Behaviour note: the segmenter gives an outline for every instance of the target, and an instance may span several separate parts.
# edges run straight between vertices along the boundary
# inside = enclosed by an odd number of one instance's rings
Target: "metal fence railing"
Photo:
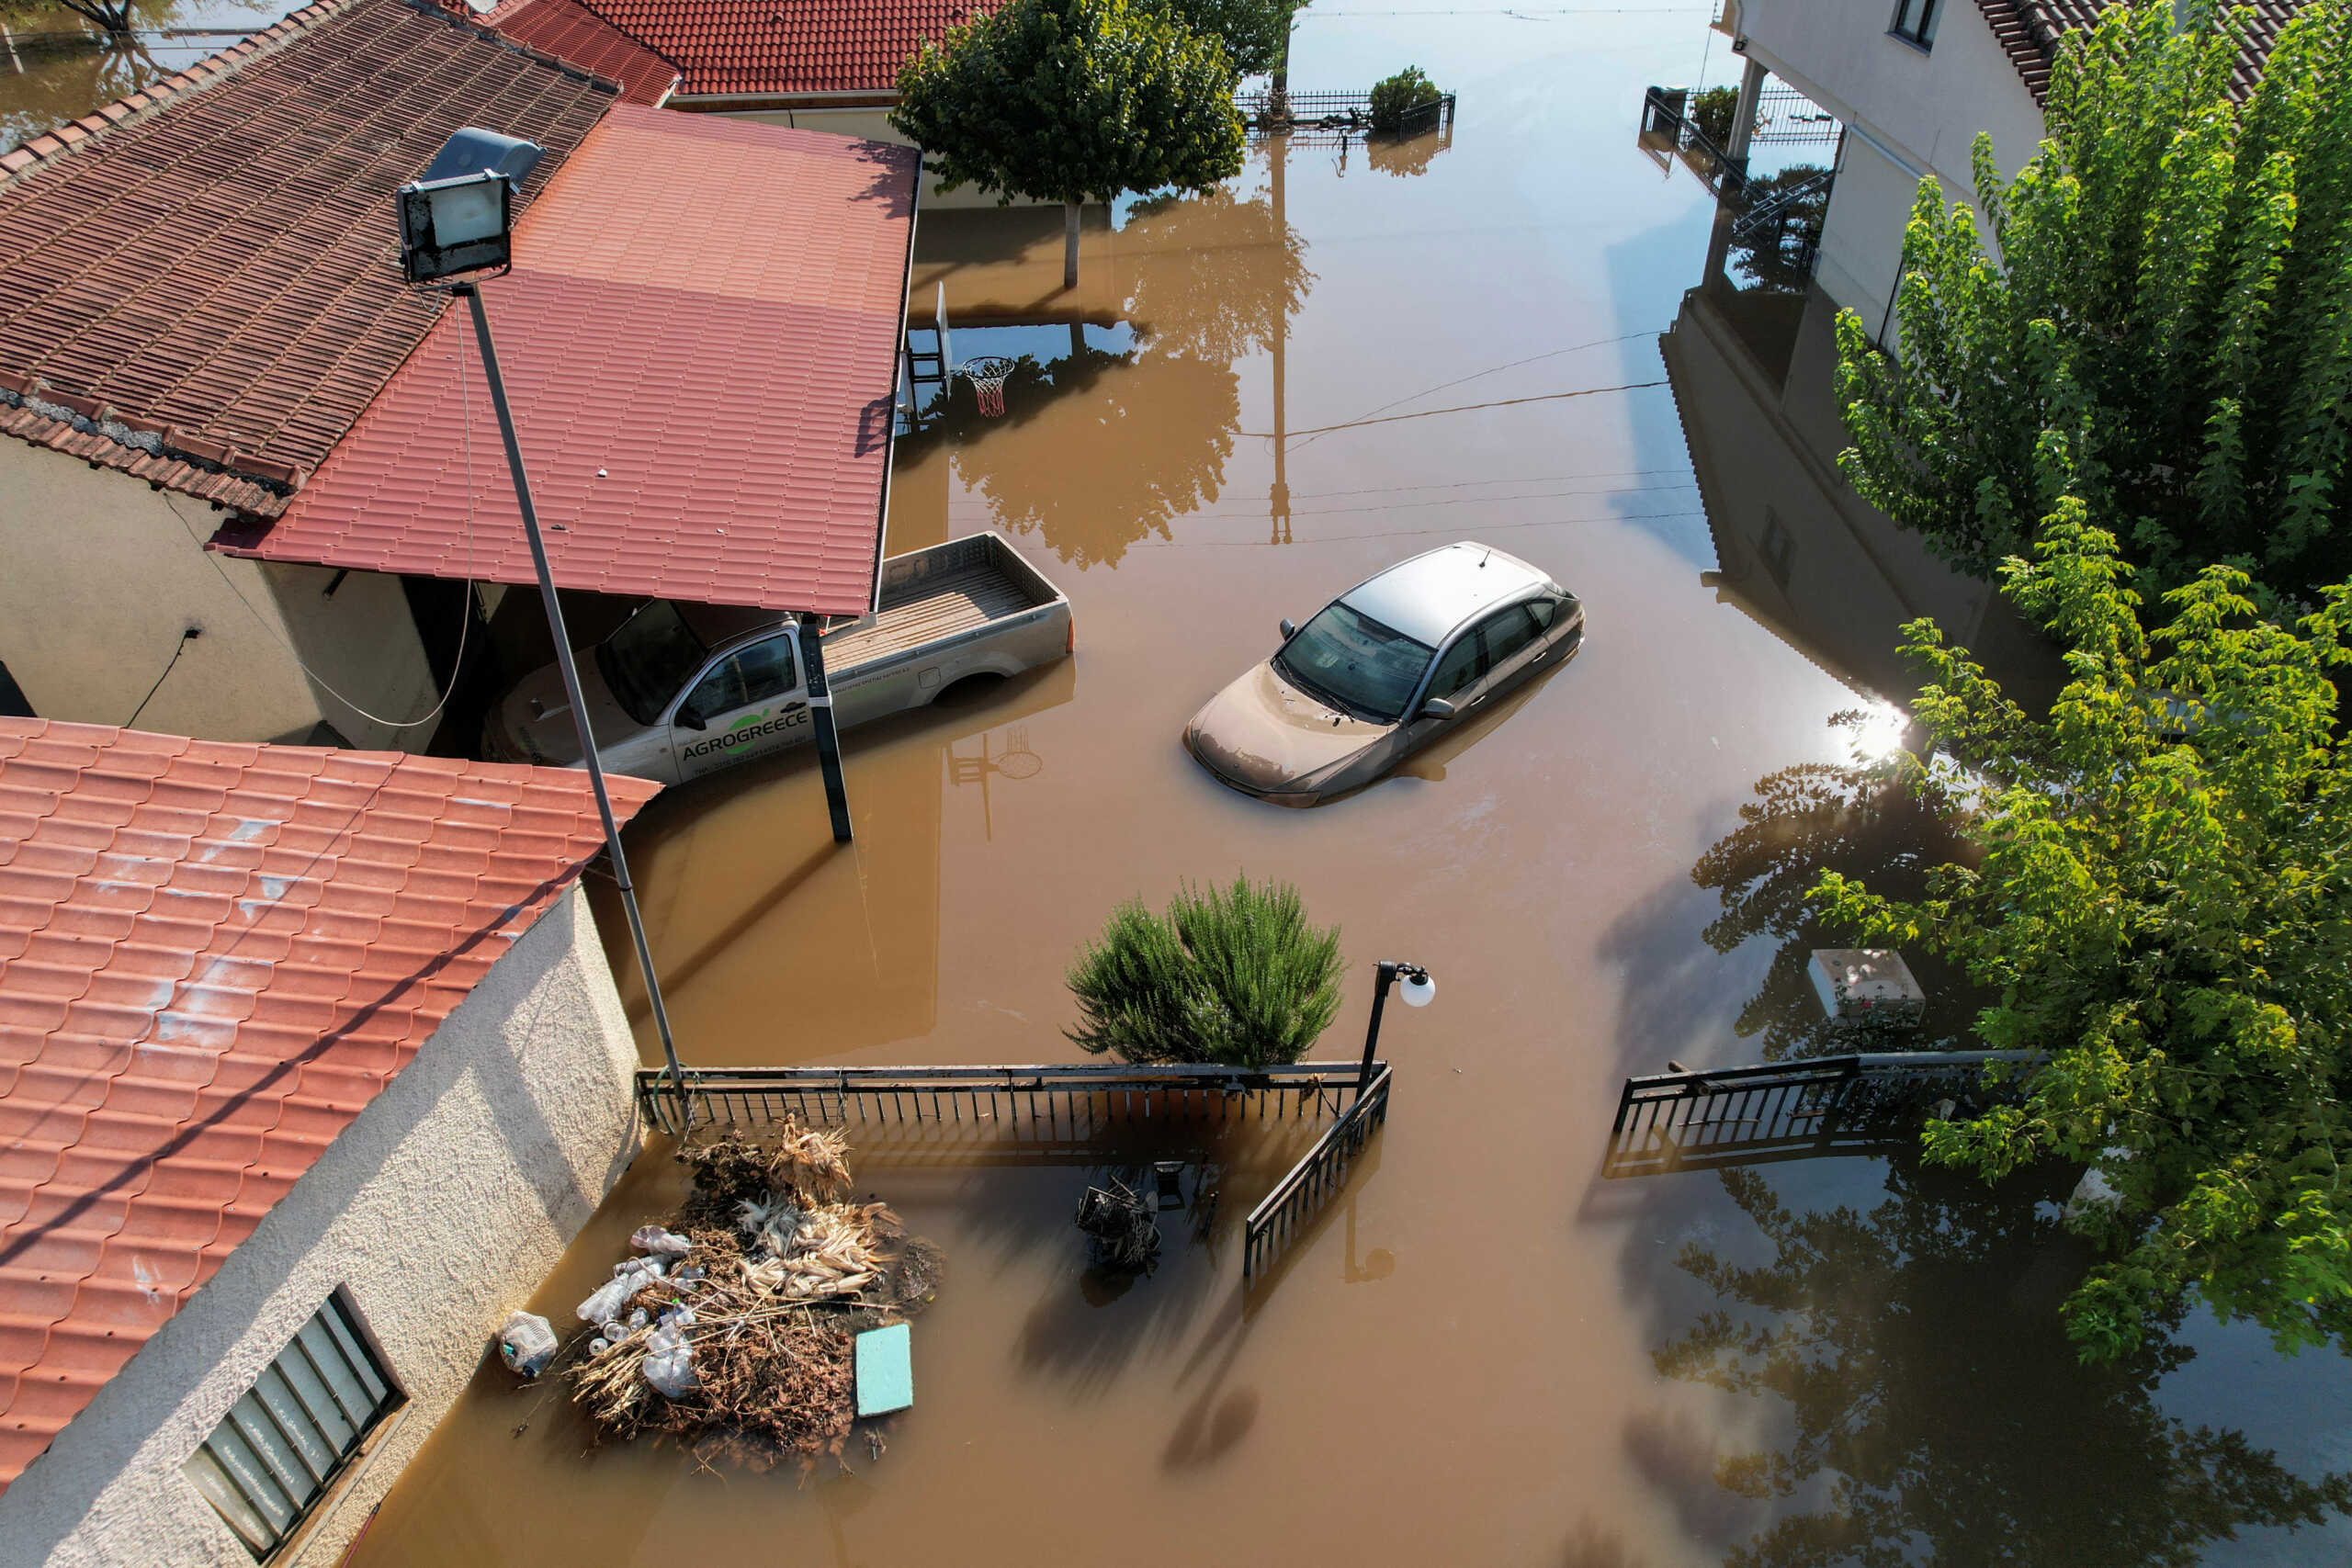
[[[1258,1277],[1298,1234],[1322,1203],[1343,1187],[1351,1165],[1373,1132],[1385,1123],[1391,1078],[1388,1067],[1379,1064],[1367,1088],[1246,1219],[1244,1248],[1244,1279]]]
[[[1836,144],[1843,130],[1836,116],[1794,88],[1775,82],[1765,86],[1758,95],[1756,122],[1750,136],[1751,145],[1760,143],[1792,144]]]
[[[1318,133],[1325,139],[1368,133],[1373,130],[1369,92],[1325,90],[1291,92],[1277,96],[1270,88],[1238,96],[1236,102],[1248,128],[1254,132],[1288,131],[1295,139]],[[1452,130],[1457,96],[1447,93],[1408,113],[1400,130],[1408,136],[1434,129]]]
[[[2037,1053],[1977,1051],[1865,1054],[1758,1066],[1629,1077],[1622,1090],[1602,1174],[1618,1178],[1883,1149],[1915,1136],[1921,1122],[1947,1100],[1950,1111],[1973,1111],[1989,1098],[1983,1069],[1990,1063],[2033,1061]]]
[[[967,1124],[994,1134],[1080,1140],[1117,1125],[1158,1120],[1317,1119],[1341,1114],[1354,1092],[1362,1066],[1353,1062],[1302,1062],[1248,1070],[1204,1064],[1141,1067],[1125,1064],[688,1068],[676,1079],[664,1068],[639,1072],[638,1099],[649,1121],[667,1131],[772,1123],[789,1116],[807,1125],[841,1125],[854,1122],[916,1126]]]

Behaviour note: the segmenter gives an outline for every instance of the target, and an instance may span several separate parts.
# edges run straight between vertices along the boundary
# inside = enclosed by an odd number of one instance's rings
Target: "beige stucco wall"
[[[224,518],[207,503],[40,446],[0,437],[0,655],[40,717],[123,725],[165,668],[187,626],[202,630],[138,717],[141,728],[227,740],[303,739],[322,718],[358,748],[422,750],[433,726],[400,729],[374,722],[312,682],[302,665],[366,710],[389,720],[422,717],[439,696],[399,580],[355,570],[327,592],[335,574],[322,568],[257,563],[208,553],[201,546]]]
[[[1951,198],[1973,201],[1971,146],[1979,131],[1990,131],[2001,172],[2011,175],[2031,156],[2044,130],[2041,111],[1977,7],[1967,0],[1944,0],[1933,48],[1926,52],[1889,34],[1894,0],[1741,0],[1735,21],[1753,60],[1832,112],[1850,129],[1824,232],[1818,278],[1834,299],[1859,311],[1875,333],[1889,303],[1899,267],[1905,221],[1921,177],[1932,172]]]
[[[342,1287],[409,1400],[288,1562],[330,1565],[471,1375],[505,1315],[537,1286],[633,1156],[639,1142],[630,1093],[638,1056],[585,900],[576,888],[544,913],[435,1032],[415,1059],[336,1140],[248,1238],[0,1498],[0,1560],[57,1568],[251,1568],[252,1557],[180,1471],[187,1458],[331,1292]]]
[[[901,146],[913,144],[888,123],[888,109],[880,107],[849,108],[802,107],[744,111],[718,110],[736,118],[875,141]],[[1001,206],[995,195],[983,195],[968,186],[953,192],[943,191],[935,179],[929,179],[922,192],[921,209],[929,210]],[[1010,203],[1014,206],[1059,206],[1023,199]]]

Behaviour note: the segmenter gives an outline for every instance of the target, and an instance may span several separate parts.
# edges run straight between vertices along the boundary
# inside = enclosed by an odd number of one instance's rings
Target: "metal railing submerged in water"
[[[674,1135],[689,1128],[756,1126],[790,1117],[807,1125],[882,1124],[955,1138],[956,1158],[974,1158],[977,1145],[964,1134],[1070,1147],[1108,1132],[1149,1123],[1332,1120],[1319,1139],[1250,1213],[1245,1224],[1244,1277],[1254,1277],[1302,1230],[1307,1218],[1343,1186],[1351,1164],[1386,1117],[1392,1076],[1387,1062],[1374,1060],[1368,1074],[1360,1062],[1305,1062],[1247,1069],[1213,1066],[1065,1065],[760,1067],[639,1071],[636,1081],[639,1106],[649,1121]]]
[[[1255,1278],[1295,1237],[1317,1209],[1344,1185],[1351,1163],[1374,1131],[1384,1125],[1388,1105],[1391,1076],[1386,1065],[1378,1063],[1367,1087],[1300,1161],[1250,1213],[1245,1224],[1244,1279]]]
[[[808,1125],[845,1124],[853,1121],[916,1126],[965,1124],[1016,1135],[1081,1137],[1125,1123],[1157,1120],[1319,1118],[1344,1112],[1362,1069],[1356,1062],[1305,1062],[1246,1069],[1210,1065],[1137,1066],[1122,1064],[763,1067],[686,1069],[676,1080],[663,1068],[638,1073],[638,1100],[649,1121],[673,1134],[688,1127],[756,1125],[790,1116]]]
[[[1620,1178],[1886,1149],[1916,1135],[1919,1122],[1943,1100],[1972,1109],[1989,1098],[1983,1069],[1991,1063],[2034,1061],[2039,1054],[2029,1051],[1921,1052],[1840,1055],[1776,1064],[1629,1077],[1623,1088],[1602,1175]]]

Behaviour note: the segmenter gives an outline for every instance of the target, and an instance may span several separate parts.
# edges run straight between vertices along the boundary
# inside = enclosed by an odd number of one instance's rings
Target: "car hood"
[[[582,753],[560,667],[552,662],[522,680],[500,704],[499,725],[513,749],[525,760],[552,765],[579,766]],[[579,662],[579,674],[589,717],[602,754],[609,755],[615,745],[644,729],[609,694],[592,658]]]
[[[1187,741],[1204,764],[1245,789],[1271,793],[1297,788],[1308,776],[1350,759],[1391,732],[1393,726],[1368,722],[1342,714],[1283,680],[1267,660],[1226,687],[1195,715],[1186,731]]]

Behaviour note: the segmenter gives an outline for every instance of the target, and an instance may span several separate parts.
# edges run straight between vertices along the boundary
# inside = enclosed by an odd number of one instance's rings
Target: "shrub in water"
[[[1376,131],[1394,133],[1404,130],[1409,118],[1441,100],[1442,93],[1419,68],[1410,66],[1374,85],[1369,96],[1369,111],[1372,128]]]
[[[1101,938],[1083,951],[1067,976],[1082,1015],[1081,1026],[1065,1032],[1083,1049],[1140,1064],[1205,1063],[1249,1067],[1298,1061],[1337,1014],[1341,974],[1338,928],[1317,930],[1306,924],[1298,891],[1291,885],[1238,879],[1229,889],[1184,887],[1159,916],[1134,899],[1114,910]]]

